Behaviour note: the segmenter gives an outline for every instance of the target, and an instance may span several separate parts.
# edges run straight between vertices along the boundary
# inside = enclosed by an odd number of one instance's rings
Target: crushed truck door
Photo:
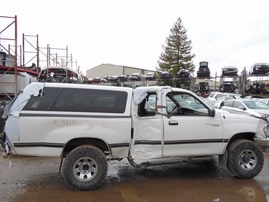
[[[157,113],[157,109],[158,103],[162,101],[156,98],[159,97],[160,92],[156,91],[157,92],[142,92],[141,94],[142,96],[140,100],[136,102],[136,98],[135,100],[133,110],[133,139],[131,148],[130,153],[133,159],[138,159],[142,160],[154,158],[158,158],[163,156],[162,152],[163,150],[163,132],[162,115],[159,113]]]

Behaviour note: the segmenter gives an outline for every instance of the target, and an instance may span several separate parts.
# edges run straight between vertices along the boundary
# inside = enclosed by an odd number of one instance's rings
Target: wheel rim
[[[85,181],[91,181],[96,175],[98,171],[98,167],[96,161],[95,161],[91,158],[87,157],[83,157],[76,161],[76,162],[73,167],[73,173],[76,178],[77,179],[81,181],[87,182]]]
[[[255,153],[251,150],[244,150],[239,156],[239,164],[242,169],[247,170],[251,170],[255,168],[257,164],[257,157]]]

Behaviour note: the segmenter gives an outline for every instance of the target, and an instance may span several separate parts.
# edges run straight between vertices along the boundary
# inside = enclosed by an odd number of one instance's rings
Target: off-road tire
[[[239,140],[236,140],[232,142],[228,149],[228,154],[227,167],[230,172],[234,175],[242,179],[249,179],[254,177],[259,174],[263,167],[264,163],[264,157],[263,153],[261,149],[258,145],[251,141],[247,140],[241,140],[243,139]]]
[[[108,167],[106,158],[104,153],[98,148],[94,146],[87,145],[77,147],[70,152],[67,156],[64,162],[63,169],[63,175],[66,183],[74,190],[79,190],[84,191],[89,190],[93,190],[99,187],[103,182],[107,174]]]

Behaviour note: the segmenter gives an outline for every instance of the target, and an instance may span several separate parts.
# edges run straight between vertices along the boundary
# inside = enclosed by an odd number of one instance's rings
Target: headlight
[[[259,120],[256,133],[257,137],[260,136],[258,137],[264,136],[262,137],[268,138],[269,136],[269,123],[267,119],[262,117],[255,117],[259,119]]]
[[[267,118],[265,119],[269,120],[269,115],[268,114],[264,114],[260,113],[260,114],[262,118]]]

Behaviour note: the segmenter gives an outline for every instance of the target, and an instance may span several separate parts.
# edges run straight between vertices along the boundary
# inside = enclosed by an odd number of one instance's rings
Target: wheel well
[[[229,141],[228,146],[227,144],[226,151],[223,153],[225,154],[219,155],[219,162],[221,166],[222,167],[226,167],[228,155],[227,149],[228,150],[232,142],[236,141],[234,140],[243,139],[253,141],[254,141],[255,133],[241,133],[234,135]]]
[[[102,140],[94,138],[76,138],[78,139],[73,139],[66,143],[65,147],[64,148],[62,153],[62,157],[66,157],[66,156],[70,151],[79,146],[84,145],[91,145],[95,146],[100,149],[106,154],[110,153],[110,150],[107,144]]]
[[[241,133],[234,135],[229,141],[228,147],[233,141],[234,141],[238,139],[244,139],[252,141],[254,141],[255,133]]]

